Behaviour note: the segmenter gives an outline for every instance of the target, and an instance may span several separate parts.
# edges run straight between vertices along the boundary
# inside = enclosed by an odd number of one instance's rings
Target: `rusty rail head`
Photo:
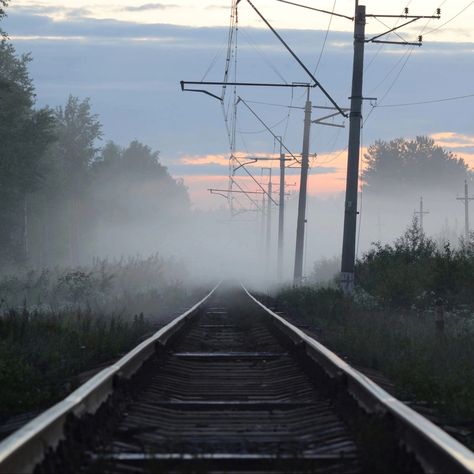
[[[0,443],[0,474],[8,474],[13,473],[20,474],[32,472],[34,468],[44,457],[46,452],[49,448],[54,449],[65,436],[64,429],[67,417],[72,414],[79,418],[86,414],[94,414],[114,391],[114,381],[117,377],[128,379],[148,360],[155,351],[157,343],[166,344],[167,340],[181,328],[188,318],[194,315],[219,287],[220,282],[209,294],[187,311],[176,318],[133,349],[114,364],[104,369],[78,388],[67,397],[32,420]]]
[[[296,344],[303,344],[307,354],[320,365],[331,378],[344,375],[349,393],[366,412],[380,414],[389,413],[396,422],[401,434],[401,440],[408,449],[413,452],[426,472],[443,474],[447,472],[452,473],[474,473],[474,453],[433,423],[388,393],[370,379],[352,367],[333,352],[268,308],[254,297],[244,286],[243,288],[247,295],[270,316],[279,329],[283,332]]]

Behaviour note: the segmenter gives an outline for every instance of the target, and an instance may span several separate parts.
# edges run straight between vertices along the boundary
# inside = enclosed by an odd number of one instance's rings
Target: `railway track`
[[[75,473],[189,473],[250,472],[282,473],[437,472],[441,473],[474,472],[474,454],[431,423],[395,399],[324,347],[261,304],[243,289],[222,287],[213,290],[206,298],[145,341],[114,365],[102,371],[64,400],[35,419],[0,444],[0,473]]]

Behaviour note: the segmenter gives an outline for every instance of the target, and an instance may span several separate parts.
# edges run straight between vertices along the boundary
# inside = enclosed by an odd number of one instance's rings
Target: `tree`
[[[86,184],[88,172],[100,149],[97,146],[97,142],[102,136],[102,126],[97,115],[92,113],[89,98],[82,101],[77,97],[70,95],[65,106],[57,108],[55,112],[57,124],[57,135],[58,139],[54,146],[52,151],[57,162],[62,168],[63,187],[66,193],[79,194]]]
[[[190,207],[189,197],[186,189],[182,182],[173,178],[168,172],[167,168],[159,162],[159,151],[154,151],[149,147],[136,140],[131,142],[127,148],[123,149],[111,141],[105,146],[98,160],[92,164],[92,195],[101,220],[115,223],[134,222],[139,224],[161,220],[168,216],[178,220]]]
[[[0,20],[6,15],[5,8],[8,4],[8,1],[6,0],[0,0]]]
[[[472,179],[472,174],[464,160],[436,145],[433,139],[423,136],[419,136],[412,140],[400,138],[388,142],[380,140],[371,145],[364,157],[366,166],[361,176],[363,186],[365,190],[375,194],[418,193],[425,189],[447,190],[457,192],[464,179],[468,178]]]
[[[28,65],[31,60],[31,55],[17,56],[14,47],[4,38],[0,43],[0,221],[0,261],[25,259],[26,214],[26,196],[38,190],[44,183],[47,167],[45,158],[47,149],[54,140],[54,119],[51,109],[34,110],[35,100],[34,87],[28,72]]]

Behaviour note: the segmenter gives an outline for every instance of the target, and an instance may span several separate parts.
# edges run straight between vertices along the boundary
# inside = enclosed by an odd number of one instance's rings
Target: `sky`
[[[119,0],[70,1],[46,0],[41,1],[13,0],[2,25],[19,52],[32,52],[31,72],[36,86],[38,106],[59,106],[65,103],[69,94],[89,99],[104,126],[104,140],[113,140],[124,146],[133,139],[138,139],[160,151],[162,160],[174,176],[183,178],[196,208],[207,209],[223,206],[223,199],[209,194],[208,189],[227,186],[229,146],[220,103],[208,96],[180,91],[179,80],[222,80],[224,68],[231,0],[172,0],[164,2]],[[427,135],[474,166],[474,88],[472,80],[474,76],[474,3],[466,0],[409,0],[405,2],[381,2],[367,0],[367,13],[400,14],[407,5],[411,14],[430,15],[440,6],[442,19],[421,20],[399,31],[401,38],[411,41],[423,34],[423,47],[366,44],[364,97],[378,99],[364,101],[363,149],[376,140]],[[349,103],[352,61],[352,22],[269,0],[254,0],[255,5],[282,35],[340,106],[347,107]],[[238,79],[243,81],[306,82],[308,78],[246,2],[242,0],[239,7]],[[311,138],[312,165],[309,186],[311,195],[331,196],[344,190],[348,123],[342,117],[331,119],[333,124],[344,124],[346,128],[314,126]],[[284,136],[286,146],[296,154],[301,150],[304,97],[300,91],[241,88],[238,93],[276,134]],[[278,152],[274,139],[245,107],[239,106],[236,149],[240,156],[255,155],[273,157]],[[307,5],[352,16],[354,2],[346,0],[306,0]],[[394,18],[369,18],[366,36],[378,34],[400,23]],[[311,98],[314,105],[328,106],[327,99],[317,90],[313,90]],[[241,186],[252,188],[251,179],[241,174]],[[297,170],[289,170],[290,180],[297,184]],[[314,118],[324,115],[324,110],[313,109]],[[259,165],[252,170],[259,177],[262,173]],[[388,39],[401,40],[393,34]]]

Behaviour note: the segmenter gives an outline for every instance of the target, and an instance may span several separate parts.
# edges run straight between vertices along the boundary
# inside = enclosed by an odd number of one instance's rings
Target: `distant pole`
[[[414,213],[419,215],[419,224],[421,232],[424,233],[424,216],[425,214],[429,214],[429,211],[425,211],[424,209],[423,198],[421,195],[420,200],[419,207],[419,211]]]
[[[262,194],[261,215],[261,223],[260,234],[261,238],[260,239],[262,252],[261,254],[262,264],[263,262],[263,257],[265,254],[264,246],[265,238],[265,212],[266,194],[264,193]]]
[[[270,264],[271,242],[271,210],[272,202],[270,198],[272,195],[272,170],[273,169],[269,168],[269,178],[267,191],[268,195],[267,202],[267,209],[266,232],[266,265],[269,269]]]
[[[424,215],[423,206],[423,197],[420,197],[420,207],[419,211],[420,219],[420,228],[422,232],[424,232],[423,223],[423,213]]]
[[[284,233],[284,224],[285,202],[285,161],[286,155],[280,151],[280,176],[279,187],[279,211],[278,234],[278,245],[277,268],[277,276],[279,281],[283,280],[282,279],[283,267]]]
[[[356,6],[354,28],[354,51],[351,100],[350,120],[346,188],[344,223],[341,269],[340,282],[342,290],[347,294],[352,294],[354,289],[354,276],[357,218],[358,182],[359,178],[360,134],[362,115],[362,99],[365,35],[365,25],[366,21],[365,6],[359,5],[356,0]]]
[[[306,217],[305,219],[307,194],[307,185],[309,162],[309,153],[312,105],[309,95],[309,87],[307,93],[307,99],[305,107],[305,112],[302,157],[301,162],[301,172],[299,196],[298,207],[297,230],[296,239],[295,262],[294,271],[294,285],[299,285],[302,283],[303,271],[303,260],[305,232]]]
[[[470,238],[470,234],[469,213],[469,202],[470,200],[474,200],[474,197],[469,197],[469,192],[467,180],[465,180],[464,187],[464,197],[460,198],[456,198],[456,199],[464,202],[465,216],[465,238],[466,244],[469,242]]]

